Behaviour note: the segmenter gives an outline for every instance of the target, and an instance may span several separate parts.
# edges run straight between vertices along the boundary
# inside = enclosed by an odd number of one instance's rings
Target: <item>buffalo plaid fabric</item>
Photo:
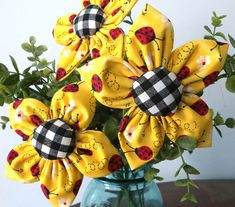
[[[50,120],[44,123],[34,130],[34,135],[32,140],[32,144],[36,150],[39,154],[41,156],[49,160],[54,160],[66,158],[68,155],[72,153],[75,146],[75,141],[74,132],[72,128],[67,124],[61,120],[59,119],[53,119],[55,120]]]
[[[103,10],[99,7],[95,5],[89,5],[89,6],[82,10],[74,20],[74,22],[73,22],[76,34],[81,38],[87,38],[95,34],[101,26],[103,23],[105,19]]]
[[[156,69],[143,74],[143,75],[134,82],[132,92],[135,102],[139,107],[142,111],[151,116],[166,116],[175,111],[177,107],[181,100],[183,89],[183,87],[177,79],[176,75],[174,73],[170,72],[163,68],[159,69]]]

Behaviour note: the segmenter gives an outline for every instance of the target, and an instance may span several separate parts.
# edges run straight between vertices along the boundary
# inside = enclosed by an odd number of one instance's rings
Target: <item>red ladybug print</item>
[[[72,25],[74,20],[77,16],[76,14],[75,14],[74,14],[69,17],[69,21]]]
[[[129,76],[131,77],[127,77],[132,80],[136,80],[140,77],[136,76]]]
[[[142,146],[135,149],[132,147],[127,143],[126,143],[130,148],[134,149],[134,152],[135,152],[138,157],[142,160],[146,161],[151,159],[153,156],[153,151],[147,146]],[[128,151],[124,153],[133,152],[133,151],[132,151]]]
[[[77,195],[79,190],[82,183],[82,180],[78,180],[75,184],[73,190],[74,195],[76,196]]]
[[[192,105],[191,104],[191,108],[195,111],[200,115],[203,116],[207,114],[209,110],[209,109],[206,103],[201,99],[200,99]]]
[[[94,48],[93,50],[92,48],[92,59],[96,59],[96,58],[100,57],[100,51],[98,49]]]
[[[101,4],[101,8],[103,9],[107,6],[110,1],[108,0],[103,0]]]
[[[38,177],[37,176],[39,175],[40,171],[39,165],[37,164],[33,166],[32,166],[30,170],[31,170],[32,176]]]
[[[56,75],[56,80],[58,81],[62,79],[66,74],[66,70],[63,68],[58,68]]]
[[[77,148],[77,151],[78,155],[85,155],[92,156],[93,154],[91,150],[81,148]]]
[[[12,149],[8,155],[7,158],[8,163],[11,165],[12,161],[20,155],[16,152],[16,151]]]
[[[27,141],[29,138],[29,136],[24,133],[22,133],[24,132],[18,129],[14,131],[16,132],[16,133],[23,138],[23,141]]]
[[[49,199],[50,192],[44,184],[41,184],[41,188],[46,198]]]
[[[220,72],[218,71],[216,71],[212,73],[205,78],[204,77],[203,81],[206,87],[210,85],[215,81],[218,76]]]
[[[156,37],[154,30],[152,27],[150,27],[146,26],[148,27],[143,27],[136,31],[135,34],[136,38],[139,40],[142,45],[146,45],[151,42],[153,41],[157,42],[156,43],[159,51],[160,49],[159,45],[157,41],[158,40],[163,41],[163,39],[160,39]]]
[[[61,160],[57,161],[59,162],[59,164],[65,168],[64,162]]]
[[[86,7],[90,5],[90,0],[87,0],[83,1],[83,6]]]
[[[39,126],[44,123],[43,122],[37,115],[36,115],[31,115],[30,118],[33,123],[38,126]]]
[[[63,88],[63,92],[78,92],[79,88],[78,84],[70,84],[68,85]]]
[[[73,129],[77,131],[80,130],[79,122],[76,122],[72,127]]]
[[[111,173],[116,171],[122,167],[123,167],[123,162],[121,156],[117,155],[113,155],[110,160],[108,165],[108,169]]]
[[[122,30],[119,28],[115,28],[117,29],[113,29],[109,31],[109,33],[113,40],[117,39],[122,33]]]
[[[100,93],[101,92],[103,88],[103,84],[102,81],[97,74],[94,74],[92,77],[92,81],[91,79],[92,83],[92,89],[96,92]]]
[[[137,68],[143,72],[148,72],[148,68],[145,66],[137,66]]]
[[[124,131],[126,128],[130,120],[130,117],[128,116],[124,116],[124,117],[121,122],[119,129],[119,132],[124,132]]]
[[[180,81],[190,75],[190,69],[186,66],[184,66],[177,75],[177,79]]]
[[[112,16],[114,16],[120,11],[122,7],[120,7],[116,9],[112,12]]]
[[[17,100],[19,101],[15,101],[13,104],[13,109],[15,109],[16,110],[22,102],[24,100]]]

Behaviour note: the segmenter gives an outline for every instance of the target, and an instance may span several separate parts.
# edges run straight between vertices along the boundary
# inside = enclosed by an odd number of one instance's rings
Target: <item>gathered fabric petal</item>
[[[149,162],[158,154],[161,148],[164,141],[165,133],[160,121],[157,117],[149,116],[142,112],[139,108],[135,106],[129,109],[129,110],[125,115],[121,123],[120,129],[118,134],[121,147],[132,170],[140,167]]]
[[[107,176],[109,174],[117,170],[123,166],[122,158],[119,154],[118,150],[114,147],[104,133],[98,131],[88,130],[83,132],[76,135],[77,141],[75,152],[70,155],[69,158],[71,161],[79,170],[83,175],[94,178]]]
[[[96,101],[93,95],[87,86],[88,85],[84,82],[81,82],[77,83],[72,83],[64,87],[58,91],[56,93],[53,97],[51,104],[51,117],[55,119],[57,118],[61,118],[62,119],[76,130],[83,130],[87,128],[91,122],[94,116],[96,107]]]
[[[46,121],[49,117],[49,109],[46,105],[39,101],[31,98],[26,98],[26,99],[15,101],[14,103],[10,104],[10,114],[9,112],[10,123],[12,128],[16,133],[22,137],[24,141],[29,140],[31,137],[35,128],[37,128],[42,122]]]
[[[185,86],[184,91],[196,94],[201,91],[206,87],[213,83],[216,79],[224,65],[226,59],[228,48],[228,44],[218,43],[212,40],[200,40],[196,41],[192,41],[176,49],[171,55],[169,62],[167,66],[168,69],[176,74],[181,83]]]
[[[74,165],[67,159],[64,159],[59,161],[46,161],[41,173],[40,180],[41,185],[41,189],[45,196],[53,206],[57,207],[61,207],[63,203],[67,202],[67,206],[70,206],[73,202],[80,188],[82,181],[83,177],[82,175]]]
[[[94,95],[99,102],[107,106],[114,108],[128,108],[134,105],[134,100],[130,93],[131,93],[133,83],[135,78],[140,76],[143,71],[136,69],[122,59],[115,57],[109,56],[107,57],[101,57],[89,62],[87,65],[82,66],[79,70],[80,74],[88,85],[91,90],[93,91]]]
[[[40,176],[40,171],[39,164],[41,159],[40,157],[34,149],[30,142],[23,142],[25,143],[19,145],[10,151],[7,157],[7,160],[5,173],[6,177],[7,177],[13,180],[26,183],[32,183],[38,181]]]
[[[151,6],[147,4],[144,9],[134,22],[130,29],[126,38],[126,52],[129,63],[141,69],[145,72],[153,69],[166,66],[171,53],[173,47],[174,37],[174,32],[173,27],[169,19],[162,14]]]
[[[76,69],[79,64],[80,63],[86,59],[89,55],[89,40],[83,39],[74,39],[69,45],[65,46],[60,55],[60,57],[57,68],[56,75],[56,79],[59,80],[65,79],[67,77]]]

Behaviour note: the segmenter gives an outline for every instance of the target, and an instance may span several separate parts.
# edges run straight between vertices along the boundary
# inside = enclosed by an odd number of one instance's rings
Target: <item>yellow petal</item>
[[[31,144],[31,142],[26,142],[20,145],[19,145],[13,149],[12,149],[8,155],[7,160],[5,175],[9,178],[20,182],[31,183],[38,181],[40,175],[41,169],[39,165],[41,158]]]
[[[176,112],[170,116],[164,117],[162,119],[163,125],[167,135],[174,143],[178,139],[183,136],[189,136],[193,138],[197,141],[199,147],[207,147],[211,146],[212,128],[212,113],[209,109],[205,102],[197,96],[192,94],[183,96],[182,101],[178,108]]]
[[[59,44],[64,45],[68,45],[72,43],[74,41],[79,41],[80,38],[74,33],[73,26],[73,19],[78,15],[74,13],[70,13],[70,14],[65,15],[59,18],[53,31],[53,35],[55,39],[55,41]]]
[[[85,39],[81,40],[77,39],[70,44],[66,46],[65,47],[62,51],[60,55],[60,58],[58,63],[57,70],[56,79],[58,80],[62,80],[69,76],[77,67],[78,65],[86,59],[89,54],[89,40]]]
[[[124,39],[124,35],[122,30],[114,25],[103,25],[100,29],[95,35],[91,36],[90,44],[90,48],[91,56],[94,59],[100,56],[104,56],[109,55],[119,57],[121,58],[123,55]]]
[[[84,82],[81,82],[77,83],[73,83],[66,86],[61,89],[57,92],[56,93],[52,99],[51,106],[51,110],[52,118],[56,119],[57,118],[61,118],[67,123],[72,126],[76,129],[84,129],[88,127],[94,116],[96,106],[96,102],[95,98],[91,92],[88,88],[86,83]]]
[[[22,137],[23,137],[23,140],[28,140],[33,133],[34,129],[36,128],[42,123],[49,119],[49,108],[41,102],[35,99],[29,98],[21,100],[15,102],[10,105],[10,114],[9,114],[11,126],[14,131]]]
[[[113,24],[117,25],[122,22],[122,21],[130,12],[133,6],[136,4],[137,0],[103,0],[101,4],[101,8],[103,8],[106,18],[105,24]]]
[[[147,4],[141,14],[137,18],[134,22],[130,29],[126,38],[126,49],[127,57],[130,63],[139,67],[145,68],[145,70],[152,70],[153,68],[157,68],[161,66],[165,66],[168,61],[170,55],[172,50],[173,45],[174,33],[172,25],[169,19],[149,5]]]
[[[81,133],[77,134],[77,140],[76,153],[72,153],[69,158],[79,170],[83,175],[90,177],[103,177],[117,170],[123,166],[122,160],[117,149],[114,147],[104,133],[98,131],[94,131],[88,130],[90,131],[85,131]]]
[[[119,130],[119,139],[122,150],[125,154],[127,160],[132,170],[140,167],[149,162],[157,155],[164,141],[165,134],[163,129],[157,117],[147,115],[143,112],[137,107],[132,107],[127,113],[124,117]]]
[[[116,57],[109,56],[105,57],[101,57],[93,60],[79,69],[80,74],[93,92],[96,99],[104,105],[114,108],[128,108],[134,104],[134,100],[130,94],[134,80],[133,81],[132,77],[139,77],[142,73],[141,71],[136,69],[122,59]]]
[[[54,207],[61,207],[63,203],[67,202],[67,203],[71,204],[67,206],[69,206],[72,204],[79,190],[80,186],[81,185],[83,176],[82,175],[78,170],[68,159],[63,159],[65,160],[58,160],[50,161],[48,160],[46,161],[40,177],[41,188],[44,195]]]
[[[199,40],[197,41],[193,41],[185,44],[174,51],[171,55],[167,68],[176,74],[177,74],[178,78],[185,87],[185,92],[197,93],[199,92],[212,83],[216,78],[223,67],[226,59],[228,48],[228,44],[218,43],[212,40]]]

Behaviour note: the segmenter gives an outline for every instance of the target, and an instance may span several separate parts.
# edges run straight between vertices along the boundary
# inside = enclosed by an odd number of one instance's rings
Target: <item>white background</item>
[[[34,35],[38,38],[39,42],[48,46],[49,50],[46,55],[47,58],[57,60],[62,47],[57,45],[52,38],[51,32],[58,17],[69,12],[78,12],[80,7],[80,0],[42,0],[38,1],[26,0],[1,0],[0,9],[1,28],[0,33],[0,61],[10,67],[11,65],[8,56],[10,54],[14,56],[22,70],[27,67],[26,54],[20,48],[21,43],[27,40],[30,35]],[[210,14],[214,10],[221,14],[227,14],[228,16],[224,23],[223,31],[231,34],[235,37],[235,1],[233,0],[173,0],[156,0],[150,1],[140,0],[133,10],[134,17],[140,12],[145,3],[149,3],[161,11],[170,18],[174,25],[175,31],[175,48],[186,42],[195,39],[201,39],[204,33],[203,25],[210,23]],[[224,132],[224,139],[219,138],[215,132],[214,134],[213,147],[209,149],[198,149],[193,155],[185,157],[188,162],[200,169],[202,175],[195,177],[198,179],[235,179],[235,139],[234,130],[223,128]],[[50,205],[40,190],[39,183],[26,185],[9,180],[4,177],[4,168],[6,157],[11,148],[20,143],[21,139],[9,129],[0,132],[0,200],[1,206],[16,207],[14,206],[25,207],[49,207]],[[235,95],[225,91],[223,80],[207,89],[204,98],[211,107],[217,110],[226,117],[231,116],[235,117]],[[158,166],[161,170],[161,176],[164,176],[166,181],[174,179],[174,173],[176,169],[180,164],[179,160],[172,162],[165,162]],[[88,180],[85,181],[76,201],[80,200]],[[0,109],[0,115],[7,115],[7,106]],[[124,25],[125,31],[129,28]],[[234,53],[234,50],[229,51]]]

